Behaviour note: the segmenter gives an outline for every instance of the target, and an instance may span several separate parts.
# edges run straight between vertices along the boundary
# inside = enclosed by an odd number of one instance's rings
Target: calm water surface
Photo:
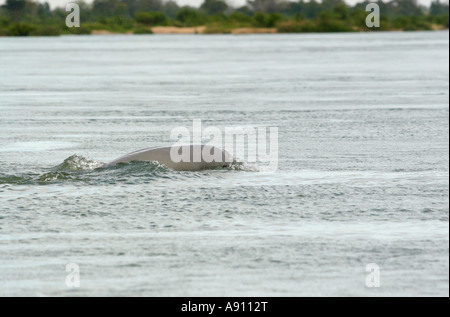
[[[406,33],[219,36],[88,36],[48,38],[0,38],[0,295],[75,296],[79,295],[172,296],[311,296],[449,295],[449,41],[448,32]],[[171,145],[170,130],[177,126],[191,127],[193,118],[201,118],[205,126],[232,127],[279,127],[279,170],[275,173],[260,173],[257,166],[200,172],[176,172],[153,163],[134,163],[113,168],[95,169],[125,153],[150,146]],[[81,288],[68,290],[65,283],[67,263],[77,263],[80,268]],[[366,288],[366,267],[370,262],[380,265],[381,288]]]

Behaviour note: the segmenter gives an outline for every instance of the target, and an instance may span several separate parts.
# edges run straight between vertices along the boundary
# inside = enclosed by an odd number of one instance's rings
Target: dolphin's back
[[[107,164],[109,166],[113,166],[122,163],[127,163],[135,161],[156,161],[172,169],[182,171],[193,171],[197,170],[221,168],[230,166],[233,161],[232,155],[226,151],[214,146],[206,145],[187,145],[185,146],[163,147],[154,147],[135,151],[118,158]],[[216,154],[218,156],[216,151],[220,151],[221,160],[209,162],[205,161],[203,155],[201,155],[201,162],[194,162],[194,152],[196,151],[200,153],[207,152]],[[187,151],[190,153],[190,158],[187,162],[181,161],[176,163],[171,157],[171,151],[179,151],[179,153]]]

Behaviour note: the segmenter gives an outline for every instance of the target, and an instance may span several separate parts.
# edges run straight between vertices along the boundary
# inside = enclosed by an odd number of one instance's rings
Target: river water
[[[66,36],[53,38],[0,38],[0,295],[27,296],[372,296],[449,296],[449,32],[390,33],[359,34],[245,35]],[[192,129],[193,119],[201,119],[204,127],[278,127],[278,171],[271,173],[263,172],[257,164],[248,163],[241,167],[193,172],[173,171],[154,162],[137,162],[102,169],[103,163],[140,148],[172,145],[171,128],[182,126]],[[80,287],[72,288],[66,286],[66,265],[73,262],[79,267]],[[373,262],[379,267],[380,287],[366,287],[366,266]]]

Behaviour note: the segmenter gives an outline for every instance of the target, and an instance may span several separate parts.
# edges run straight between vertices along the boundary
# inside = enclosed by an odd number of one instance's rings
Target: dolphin
[[[113,166],[122,163],[128,163],[134,161],[155,161],[177,171],[194,171],[230,167],[235,160],[230,153],[217,147],[209,145],[173,145],[175,146],[163,147],[154,147],[143,149],[127,154],[112,161],[105,166]],[[180,161],[179,157],[180,153],[185,153],[189,154],[189,159],[183,160]],[[197,157],[198,159],[194,160],[194,152]]]

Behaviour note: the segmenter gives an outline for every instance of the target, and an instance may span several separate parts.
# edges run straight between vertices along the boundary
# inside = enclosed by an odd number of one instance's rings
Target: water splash
[[[77,177],[76,175],[65,172],[50,172],[41,175],[36,178],[35,181],[40,184],[45,184],[57,182],[70,181],[81,181],[86,180],[81,177]]]
[[[61,164],[54,168],[55,171],[66,172],[71,172],[90,171],[99,168],[104,167],[105,163],[93,160],[82,156],[77,155],[73,155],[68,158]]]
[[[10,175],[0,174],[0,185],[6,186],[11,185],[46,185],[50,184],[79,182],[89,184],[96,184],[105,183],[112,184],[119,183],[132,184],[152,182],[164,179],[193,178],[196,174],[175,171],[156,161],[151,162],[141,161],[126,163],[122,163],[112,166],[107,166],[105,163],[97,161],[78,155],[72,155],[66,159],[60,164],[52,168],[42,170],[41,173],[37,172],[19,175]],[[256,171],[252,166],[248,166],[243,162],[234,161],[232,165],[224,170],[247,171]]]
[[[254,172],[258,172],[260,171],[260,167],[258,165],[254,164],[248,165],[245,161],[241,160],[234,160],[232,164],[228,167],[227,168],[228,170],[237,171]]]
[[[104,163],[81,156],[77,155],[73,155],[66,159],[60,164],[52,168],[45,170],[41,173],[31,173],[19,175],[12,175],[0,174],[0,185],[25,185],[29,184],[44,185],[58,183],[76,182],[97,183],[108,182],[106,183],[127,182],[134,181],[134,182],[154,180],[175,172],[164,165],[157,162],[134,162],[112,166],[108,166]]]
[[[155,175],[160,173],[164,173],[175,172],[163,164],[156,161],[149,162],[145,161],[134,161],[129,163],[120,163],[116,165],[112,166],[106,166],[102,169],[107,173],[110,173],[119,176],[142,176]]]

